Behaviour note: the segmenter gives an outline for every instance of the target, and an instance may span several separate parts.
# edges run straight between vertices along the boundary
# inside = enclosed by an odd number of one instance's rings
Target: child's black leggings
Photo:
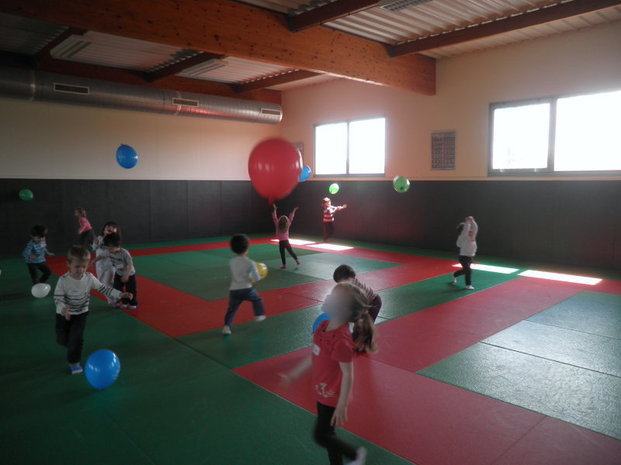
[[[286,249],[292,257],[297,261],[298,259],[297,255],[296,255],[291,246],[289,240],[280,240],[279,243],[279,248],[281,259],[283,266],[286,265],[285,252]]]
[[[465,273],[465,281],[466,285],[471,285],[471,280],[472,272],[471,267],[472,261],[472,257],[467,256],[463,256],[459,255],[459,261],[462,267],[462,269],[455,272],[453,276],[456,278],[461,275]]]
[[[335,427],[331,425],[331,420],[335,411],[335,407],[327,406],[318,402],[317,409],[318,416],[314,432],[314,438],[317,444],[327,449],[330,463],[330,465],[343,465],[343,455],[350,460],[356,460],[356,449],[347,443],[341,440],[336,436]]]
[[[114,288],[123,292],[129,292],[133,294],[132,299],[123,298],[122,301],[123,304],[138,305],[137,292],[136,275],[130,275],[128,280],[125,284],[122,280],[122,277],[115,273],[114,278]]]

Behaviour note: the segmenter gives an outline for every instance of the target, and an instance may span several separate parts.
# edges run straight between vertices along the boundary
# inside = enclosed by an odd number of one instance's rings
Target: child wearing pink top
[[[284,215],[278,218],[277,213],[277,207],[274,203],[273,207],[272,216],[276,231],[276,236],[279,241],[279,248],[282,264],[281,269],[286,269],[286,264],[285,251],[286,249],[299,266],[300,261],[290,245],[289,238],[289,230],[295,214],[299,207],[295,207],[288,217]]]
[[[86,216],[86,212],[84,208],[79,207],[75,209],[74,214],[78,219],[79,223],[78,236],[78,244],[90,250],[95,239],[93,229],[89,221]]]

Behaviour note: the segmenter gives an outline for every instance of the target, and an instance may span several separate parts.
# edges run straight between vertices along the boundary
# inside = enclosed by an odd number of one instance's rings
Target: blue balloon
[[[136,166],[138,162],[138,155],[136,151],[130,146],[124,144],[119,146],[116,152],[116,157],[118,164],[122,167],[126,169],[130,169]]]
[[[302,182],[303,182],[309,179],[312,173],[312,172],[311,168],[307,165],[304,165],[302,171],[301,170],[299,181]]]
[[[312,333],[314,334],[316,331],[318,327],[322,322],[330,319],[330,316],[326,313],[322,313],[317,317],[312,326]]]
[[[121,366],[120,361],[114,352],[104,349],[92,353],[88,358],[85,367],[85,375],[87,380],[95,389],[102,390],[113,384],[116,380],[120,372]]]

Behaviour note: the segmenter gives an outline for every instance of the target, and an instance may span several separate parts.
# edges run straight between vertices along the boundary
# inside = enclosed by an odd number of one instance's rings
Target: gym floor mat
[[[616,438],[621,440],[621,378],[493,346],[483,343],[479,343],[453,356],[419,372],[424,376],[456,386],[516,405]]]

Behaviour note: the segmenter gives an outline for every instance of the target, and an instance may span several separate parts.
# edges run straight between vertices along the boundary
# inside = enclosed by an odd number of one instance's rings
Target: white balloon
[[[33,286],[31,290],[32,295],[36,298],[42,298],[46,297],[49,293],[51,289],[50,285],[46,283],[38,283]]]

